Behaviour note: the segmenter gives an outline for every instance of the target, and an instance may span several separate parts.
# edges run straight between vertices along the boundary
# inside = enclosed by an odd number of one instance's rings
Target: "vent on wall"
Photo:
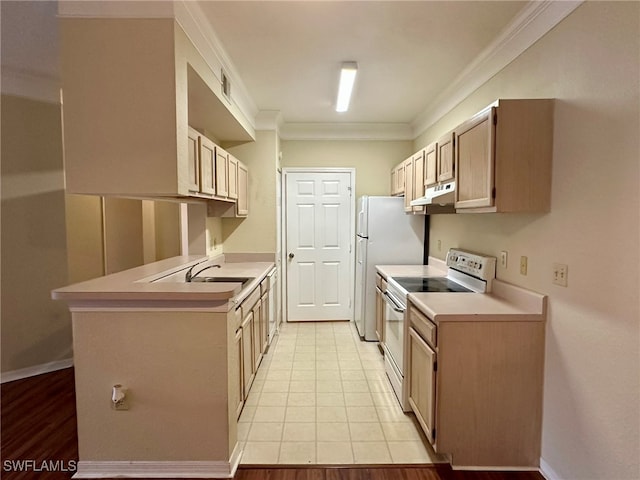
[[[222,69],[221,73],[222,83],[222,92],[225,97],[230,101],[231,99],[231,85],[228,77],[224,71]]]

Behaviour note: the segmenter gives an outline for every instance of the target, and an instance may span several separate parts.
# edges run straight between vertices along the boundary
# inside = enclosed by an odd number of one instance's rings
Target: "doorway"
[[[355,206],[355,169],[349,168],[284,168],[283,193],[284,242],[282,263],[285,274],[286,307],[285,314],[287,322],[351,320],[353,316],[354,266],[353,254]]]

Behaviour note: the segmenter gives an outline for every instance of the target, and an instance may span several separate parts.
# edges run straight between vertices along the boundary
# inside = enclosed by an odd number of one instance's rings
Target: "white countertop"
[[[52,298],[69,302],[114,301],[155,301],[226,302],[235,295],[239,300],[254,289],[276,264],[272,262],[244,262],[222,263],[222,267],[215,270],[215,276],[234,277],[254,277],[243,289],[238,283],[218,283],[162,281],[152,281],[164,276],[186,271],[190,266],[211,260],[205,256],[178,256],[98,278],[56,289],[52,293]]]
[[[451,292],[409,293],[408,298],[415,306],[436,323],[446,321],[545,321],[547,296],[494,279],[491,293],[455,293]],[[446,275],[446,265],[443,261],[429,257],[429,265],[377,265],[376,269],[384,277],[401,277],[422,276],[429,277]]]
[[[429,265],[376,265],[377,270],[385,279],[389,277],[405,277],[418,276],[429,277],[446,275],[447,268],[445,263],[440,260],[429,256]]]
[[[459,321],[463,322],[476,321],[544,321],[546,310],[546,296],[531,292],[525,291],[524,295],[529,295],[533,297],[528,303],[518,301],[512,296],[506,298],[496,295],[495,291],[491,293],[413,293],[408,294],[408,300],[432,320],[436,323],[447,321]],[[504,289],[517,288],[494,279],[494,290],[496,285],[503,283]]]

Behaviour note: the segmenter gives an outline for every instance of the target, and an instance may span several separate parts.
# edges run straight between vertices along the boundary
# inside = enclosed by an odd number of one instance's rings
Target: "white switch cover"
[[[568,265],[564,264],[554,263],[553,266],[553,283],[557,285],[567,287],[568,283]]]
[[[506,269],[507,267],[508,252],[506,251],[501,251],[500,254],[500,263],[501,267]]]

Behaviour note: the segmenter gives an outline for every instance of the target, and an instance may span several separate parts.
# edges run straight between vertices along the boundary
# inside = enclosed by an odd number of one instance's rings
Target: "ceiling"
[[[287,123],[412,123],[512,21],[529,2],[503,1],[201,1],[199,6],[215,32],[258,110],[275,110],[281,112],[281,121]],[[358,61],[359,71],[349,111],[341,114],[334,112],[340,64],[344,61]]]

